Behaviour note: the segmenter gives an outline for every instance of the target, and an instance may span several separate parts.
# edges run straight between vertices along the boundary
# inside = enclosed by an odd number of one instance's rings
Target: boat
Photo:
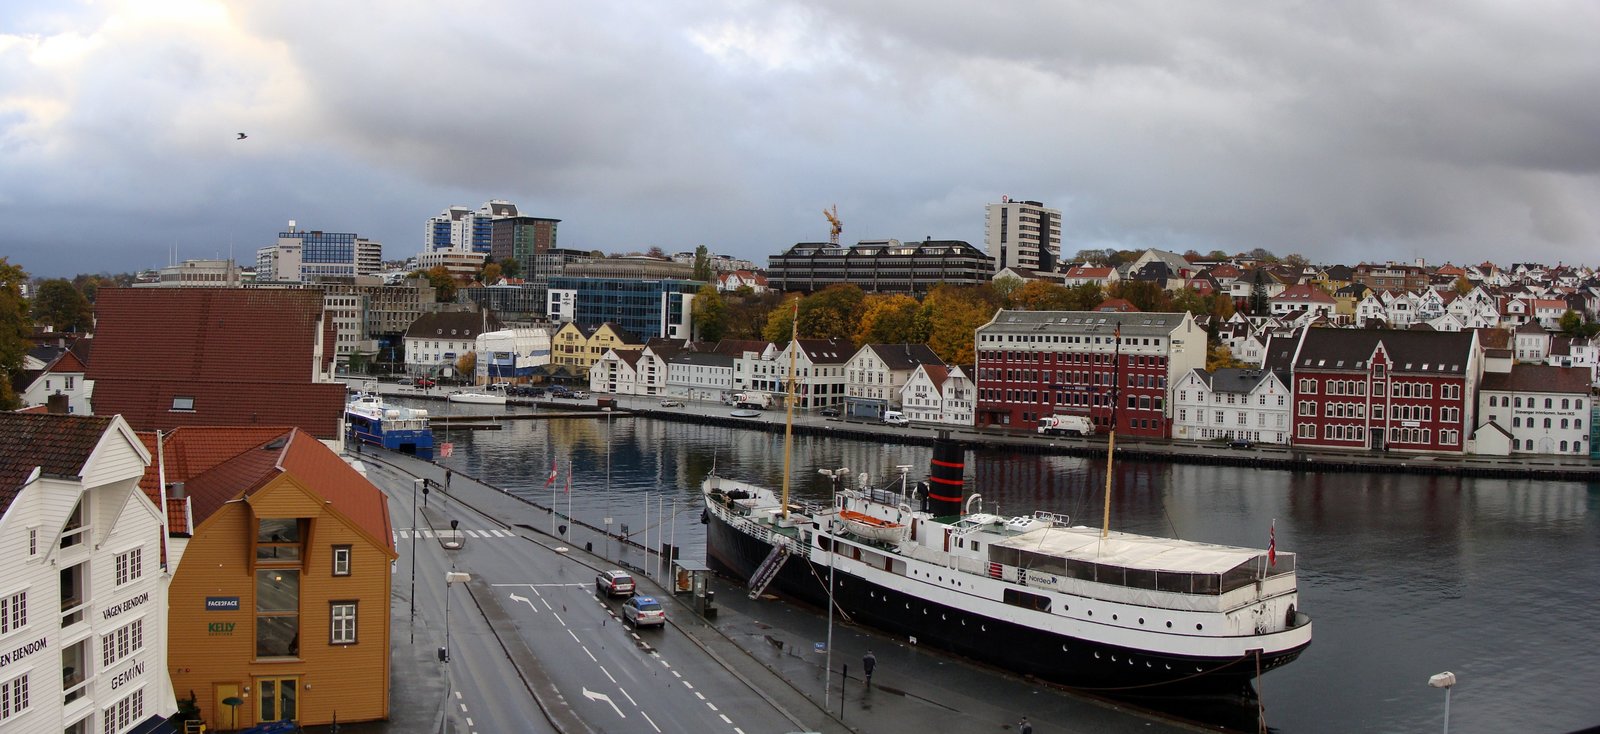
[[[756,418],[761,415],[760,411],[744,409],[730,411],[730,417],[743,418]]]
[[[379,395],[360,393],[347,403],[345,414],[346,418],[347,439],[358,447],[365,445],[375,446],[427,460],[433,460],[434,442],[427,410],[385,404]]]
[[[462,390],[450,393],[446,398],[450,402],[469,404],[504,405],[508,402],[506,396],[479,392]]]
[[[837,488],[830,503],[789,501],[788,449],[786,444],[783,492],[711,473],[702,484],[709,567],[747,582],[753,600],[768,591],[827,609],[915,644],[935,647],[1023,675],[1107,696],[1252,696],[1250,684],[1266,672],[1294,661],[1311,643],[1312,621],[1298,606],[1295,553],[1277,551],[1275,541],[1265,550],[1110,531],[1110,470],[1105,527],[1074,525],[1069,517],[1044,510],[1011,517],[985,511],[979,494],[963,497],[965,449],[942,432],[934,444],[929,481],[910,485],[903,472],[897,488]]]

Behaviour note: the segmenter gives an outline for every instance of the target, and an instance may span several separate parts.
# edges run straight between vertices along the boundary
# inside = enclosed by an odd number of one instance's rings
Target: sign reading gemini
[[[207,597],[205,603],[205,609],[208,611],[237,611],[240,607],[239,597],[236,596],[232,597]]]

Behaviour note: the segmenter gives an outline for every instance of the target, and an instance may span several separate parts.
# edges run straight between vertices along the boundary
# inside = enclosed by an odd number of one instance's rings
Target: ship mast
[[[788,520],[792,446],[792,431],[795,396],[795,378],[798,343],[798,297],[793,303],[790,349],[790,363],[787,377],[786,418],[783,473],[781,501],[781,517],[784,522]]]
[[[1115,436],[1117,425],[1118,396],[1120,373],[1120,319],[1114,329],[1114,343],[1113,374],[1111,394],[1111,418],[1107,452],[1103,525],[1101,539],[1106,539],[1109,533]]]

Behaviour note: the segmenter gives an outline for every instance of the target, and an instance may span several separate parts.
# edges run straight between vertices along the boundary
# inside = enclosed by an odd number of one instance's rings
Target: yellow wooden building
[[[642,351],[646,344],[637,337],[613,323],[607,322],[595,327],[581,327],[571,321],[561,327],[552,338],[551,351],[551,364],[568,368],[573,374],[583,377],[586,384],[589,371],[610,348],[620,351]]]
[[[387,719],[389,708],[389,682],[391,563],[396,558],[386,500],[380,491],[322,443],[298,429],[224,428],[181,428],[164,441],[162,461],[170,497],[187,498],[192,538],[174,543],[181,556],[170,586],[169,653],[174,689],[180,699],[192,695],[212,730],[231,730],[269,721],[294,720],[305,726]]]

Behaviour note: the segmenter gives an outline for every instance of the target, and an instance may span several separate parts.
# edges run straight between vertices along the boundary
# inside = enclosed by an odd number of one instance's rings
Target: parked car
[[[633,624],[636,628],[647,626],[664,626],[666,622],[666,613],[663,605],[652,596],[635,595],[623,603],[623,616],[625,622]]]
[[[589,392],[585,391],[575,391],[569,395],[573,399],[582,400],[589,399],[591,396]]]
[[[623,570],[612,569],[599,573],[596,578],[596,586],[597,592],[609,596],[628,596],[634,594],[635,584],[633,577]]]
[[[836,406],[829,406],[821,409],[819,414],[825,417],[838,417],[842,414],[840,408]]]
[[[685,405],[682,401],[671,399],[664,399],[659,402],[661,407],[682,407]]]
[[[1253,441],[1246,439],[1233,439],[1228,442],[1229,448],[1236,449],[1248,449],[1253,447]]]
[[[496,382],[487,386],[487,389],[491,391],[508,391],[513,386],[508,382]]]
[[[426,378],[420,378],[415,381],[415,387],[431,388],[437,385],[436,381]]]

